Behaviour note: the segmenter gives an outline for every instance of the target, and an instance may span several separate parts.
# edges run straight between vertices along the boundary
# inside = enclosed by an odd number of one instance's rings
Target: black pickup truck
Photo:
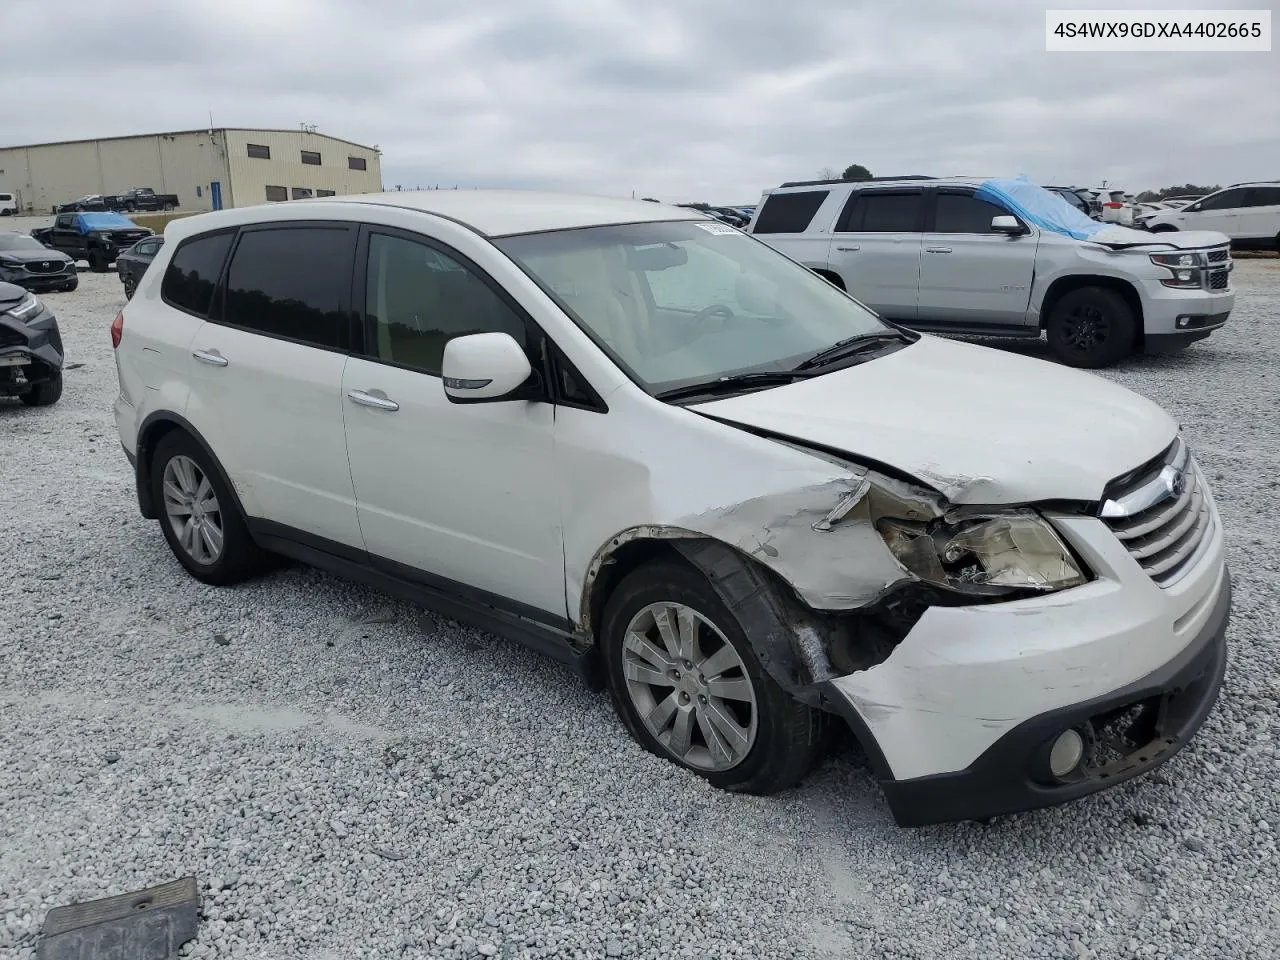
[[[122,214],[113,212],[58,213],[53,226],[31,230],[31,236],[46,246],[64,253],[76,260],[86,260],[94,272],[106,272],[119,253],[128,249],[139,240],[154,233],[150,229],[139,227]]]
[[[130,189],[115,199],[119,205],[118,209],[122,209],[127,212],[144,211],[160,211],[177,210],[179,203],[179,197],[175,194],[158,194],[150,187],[137,187]]]

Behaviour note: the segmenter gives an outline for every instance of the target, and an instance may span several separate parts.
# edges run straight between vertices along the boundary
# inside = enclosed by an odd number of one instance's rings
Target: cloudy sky
[[[859,162],[878,174],[929,173],[1026,174],[1043,182],[1117,183],[1134,190],[1161,185],[1280,178],[1280,53],[1046,53],[1044,5],[1024,0],[537,0],[133,0],[126,4],[88,0],[4,4],[5,53],[0,58],[0,146],[207,126],[210,109],[216,126],[294,127],[306,121],[325,133],[381,147],[385,185],[449,184],[534,187],[729,203],[753,202],[764,187]],[[1275,11],[1277,0],[1094,2],[1080,4],[1102,9],[1250,7]]]

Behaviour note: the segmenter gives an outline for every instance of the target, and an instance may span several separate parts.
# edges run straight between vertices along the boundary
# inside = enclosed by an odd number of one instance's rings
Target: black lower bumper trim
[[[896,821],[906,827],[964,820],[979,820],[1056,805],[1086,796],[1147,772],[1166,762],[1192,738],[1212,709],[1224,680],[1227,660],[1226,634],[1230,615],[1232,589],[1229,574],[1224,570],[1222,585],[1204,629],[1175,658],[1138,681],[1100,697],[1039,715],[1010,730],[964,770],[906,780],[892,780],[884,759],[865,724],[851,707],[841,711],[866,747]],[[1086,728],[1093,722],[1138,705],[1151,710],[1150,739],[1104,766],[1090,767],[1066,782],[1055,782],[1042,768],[1047,744],[1068,728]],[[831,699],[840,704],[844,698],[834,695]]]
[[[1160,334],[1145,334],[1143,338],[1143,352],[1147,354],[1164,354],[1178,351],[1195,342],[1207,338],[1210,334],[1224,325],[1228,320],[1229,312],[1210,315],[1193,315],[1186,318],[1189,322],[1188,326],[1170,333]]]

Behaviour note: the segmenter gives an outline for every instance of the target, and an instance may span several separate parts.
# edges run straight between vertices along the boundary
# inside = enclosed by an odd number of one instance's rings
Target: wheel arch
[[[175,432],[184,433],[198,445],[233,499],[235,508],[243,518],[247,516],[236,489],[210,444],[190,422],[180,415],[171,411],[156,411],[145,418],[139,430],[135,458],[135,479],[140,512],[145,519],[158,519],[159,512],[152,493],[150,480],[155,449],[164,437]]]
[[[1043,297],[1039,314],[1041,330],[1046,330],[1049,318],[1056,304],[1068,293],[1084,288],[1095,287],[1111,290],[1121,295],[1133,312],[1136,327],[1137,347],[1141,348],[1145,340],[1145,327],[1143,306],[1137,287],[1129,281],[1116,277],[1091,274],[1072,274],[1054,279]]]
[[[813,267],[812,271],[841,290],[847,292],[847,288],[841,276],[828,268],[823,268]]]
[[[801,601],[793,586],[779,574],[732,545],[704,534],[674,526],[642,525],[619,532],[598,550],[589,565],[580,600],[579,629],[593,645],[599,642],[605,608],[611,595],[627,576],[644,565],[661,560],[674,560],[702,573],[739,620],[762,666],[785,691],[812,706],[821,706],[814,684],[834,674],[827,652],[831,635],[846,619],[812,610]]]

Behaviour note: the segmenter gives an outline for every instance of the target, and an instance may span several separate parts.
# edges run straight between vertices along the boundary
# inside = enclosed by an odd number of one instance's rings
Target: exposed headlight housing
[[[1163,253],[1149,255],[1153,264],[1168,269],[1173,275],[1173,279],[1162,279],[1161,283],[1167,287],[1180,288],[1199,288],[1201,284],[1201,270],[1205,263],[1200,253]]]
[[[36,298],[29,294],[15,306],[5,311],[6,314],[24,322],[30,322],[43,311],[43,304]]]
[[[1016,591],[1052,592],[1083,584],[1088,578],[1083,567],[1050,524],[1034,511],[1019,511],[970,519],[953,524],[936,521],[928,524],[885,518],[877,520],[877,528],[891,552],[907,570],[926,583],[974,595],[998,595]]]

